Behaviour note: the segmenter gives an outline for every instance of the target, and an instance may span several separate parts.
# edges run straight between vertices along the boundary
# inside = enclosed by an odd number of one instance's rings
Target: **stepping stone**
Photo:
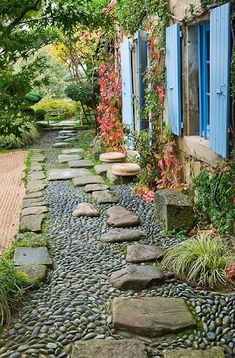
[[[40,197],[39,198],[25,199],[23,199],[22,206],[23,209],[31,207],[42,206],[46,206],[49,204]]]
[[[82,159],[82,156],[78,155],[70,154],[71,155],[61,154],[63,155],[58,155],[58,159],[59,163],[65,163],[71,161],[75,161],[75,160],[77,161]]]
[[[74,178],[72,181],[75,186],[83,186],[89,184],[104,184],[104,181],[102,177],[98,176],[93,176],[92,177],[91,172],[89,176],[79,177]]]
[[[36,171],[42,171],[43,168],[41,164],[40,163],[32,162],[31,167],[30,165],[30,170],[31,172]]]
[[[23,216],[20,222],[20,230],[26,230],[36,232],[41,232],[41,227],[44,216],[41,214],[39,215],[33,215]]]
[[[63,140],[66,142],[72,142],[76,141],[76,137],[71,137]]]
[[[54,180],[67,180],[75,178],[75,177],[86,176],[90,175],[90,171],[86,169],[78,169],[64,168],[54,169],[49,170],[48,175],[48,179],[49,181]]]
[[[45,213],[49,212],[48,211],[48,210],[47,206],[33,206],[31,207],[25,208],[22,210],[21,217],[29,215],[39,215]]]
[[[110,190],[107,190],[103,191],[95,191],[92,193],[92,197],[94,201],[98,204],[113,203],[117,203],[119,199],[115,196],[114,195]]]
[[[45,247],[39,247],[35,248],[31,247],[17,247],[15,251],[14,257],[14,261],[16,266],[27,265],[48,265],[48,266],[52,265],[52,261],[47,248]]]
[[[129,331],[140,335],[152,337],[157,337],[187,329],[192,328],[196,326],[196,322],[183,299],[178,298],[146,297],[123,297],[113,299],[112,310],[113,324],[115,329]]]
[[[121,178],[117,176],[112,173],[112,170],[108,170],[106,176],[107,174],[107,179],[109,179],[109,180],[113,185],[120,184],[121,184]]]
[[[96,209],[92,204],[88,203],[80,203],[73,212],[73,214],[72,215],[76,217],[86,216],[91,217],[96,217],[100,216],[100,214],[99,210]]]
[[[75,160],[75,161],[73,160],[68,162],[69,167],[74,168],[92,167],[94,167],[94,163],[92,161],[84,159],[80,159],[82,160]]]
[[[59,131],[59,134],[74,134],[77,132],[74,130],[63,130]]]
[[[180,349],[168,351],[167,350],[164,354],[164,358],[225,358],[224,349],[221,347],[212,347],[211,349],[205,350],[200,350],[184,349]]]
[[[43,195],[44,195],[42,191],[38,191],[38,192],[29,193],[24,196],[24,199],[29,199],[43,197]]]
[[[116,227],[130,227],[134,226],[139,225],[140,221],[138,217],[138,216],[124,208],[125,207],[118,206],[114,206],[107,210],[107,213],[109,217],[109,218],[107,222],[108,224],[113,226]]]
[[[124,154],[120,152],[109,152],[105,153],[102,153],[99,157],[100,161],[105,162],[111,163],[113,162],[117,163],[118,162],[123,162],[125,159],[125,154]]]
[[[154,266],[133,265],[129,265],[124,268],[115,272],[114,271],[110,277],[110,280],[113,286],[121,290],[129,290],[129,289],[138,291],[143,289],[151,285],[156,284],[163,281],[165,276],[163,271],[158,268]]]
[[[27,193],[31,193],[38,192],[44,189],[47,185],[45,182],[46,181],[38,180],[30,180],[27,185]]]
[[[60,142],[58,143],[54,143],[52,146],[52,147],[57,148],[65,148],[70,146],[73,144],[66,142]]]
[[[29,174],[29,179],[32,180],[41,180],[46,178],[44,173],[42,172],[44,171],[33,171],[33,172]]]
[[[156,245],[144,245],[136,244],[138,245],[134,245],[128,246],[126,260],[127,262],[138,263],[149,261],[155,261],[158,259],[162,259],[166,250]]]
[[[111,170],[114,164],[115,163],[104,163],[106,164],[101,164],[95,165],[94,170],[95,168],[96,173],[100,175],[101,174],[106,174],[108,170]]]
[[[118,164],[114,164],[112,167],[112,172],[114,175],[121,176],[135,176],[139,174],[141,170],[140,166],[138,164],[130,163],[122,163]]]
[[[74,154],[84,152],[84,149],[80,148],[72,148],[74,149],[70,149],[64,150],[61,152],[64,154]]]
[[[68,138],[70,138],[70,136],[68,135],[61,135],[57,137],[56,136],[55,141],[61,141],[62,139],[62,141]]]
[[[108,186],[105,184],[87,184],[84,189],[84,191],[88,193],[90,192],[99,191],[103,191],[108,189]]]
[[[37,154],[33,154],[32,157],[32,161],[39,162],[43,162],[45,160],[45,156],[43,155]]]
[[[26,274],[26,285],[28,285],[34,287],[38,286],[40,283],[44,281],[47,275],[47,266],[43,265],[23,265],[17,267],[17,272]]]
[[[119,340],[111,339],[113,340],[100,340],[96,339],[98,340],[94,340],[87,342],[81,341],[75,344],[72,351],[72,358],[134,358],[148,358],[144,343],[136,340],[125,339]]]
[[[128,241],[135,241],[147,238],[145,232],[138,230],[131,229],[127,229],[117,228],[118,229],[113,229],[106,233],[101,236],[100,240],[104,242],[108,242],[112,243]]]

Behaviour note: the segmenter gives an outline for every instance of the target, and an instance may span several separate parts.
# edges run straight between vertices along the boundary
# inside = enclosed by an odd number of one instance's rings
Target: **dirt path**
[[[16,151],[0,155],[0,255],[7,249],[11,246],[11,242],[18,229],[19,221],[20,209],[25,190],[23,181],[25,165],[25,160],[27,155],[27,151]]]

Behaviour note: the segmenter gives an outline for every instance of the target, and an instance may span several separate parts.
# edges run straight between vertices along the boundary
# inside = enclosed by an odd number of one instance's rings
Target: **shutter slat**
[[[210,145],[212,150],[224,157],[228,157],[228,131],[230,111],[230,93],[229,89],[230,85],[230,57],[231,45],[230,22],[230,4],[229,3],[211,10],[210,21],[210,56],[211,58],[210,69],[210,134],[211,132]]]
[[[168,124],[171,131],[176,135],[180,136],[182,132],[181,124],[182,120],[181,92],[181,55],[180,32],[180,28],[179,24],[175,24],[166,28],[166,57],[167,79],[167,88],[168,110]]]
[[[131,44],[129,40],[125,40],[120,47],[121,61],[122,87],[122,111],[123,123],[128,126],[129,126],[131,131],[134,131],[134,113],[132,96],[133,94],[132,68],[131,49]]]
[[[140,126],[140,130],[149,128],[148,127],[148,121],[144,121],[142,111],[144,110],[145,100],[145,95],[146,85],[144,79],[147,67],[147,36],[145,32],[140,31],[139,30],[137,35],[138,37],[138,86],[139,114]]]

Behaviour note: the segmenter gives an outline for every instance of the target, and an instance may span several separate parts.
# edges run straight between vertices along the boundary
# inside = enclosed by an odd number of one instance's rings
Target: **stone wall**
[[[182,21],[183,18],[187,15],[190,5],[194,5],[198,12],[201,12],[201,1],[199,0],[169,0],[169,9],[172,13],[177,19],[178,21]]]

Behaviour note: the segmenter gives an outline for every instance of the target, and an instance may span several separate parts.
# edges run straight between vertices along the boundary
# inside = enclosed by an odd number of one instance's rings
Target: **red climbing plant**
[[[99,80],[100,92],[101,100],[98,106],[98,115],[97,119],[99,126],[100,131],[99,136],[104,142],[107,147],[107,150],[123,150],[124,144],[124,137],[122,121],[121,110],[121,91],[122,87],[121,83],[120,72],[119,70],[115,68],[114,62],[112,56],[109,60],[102,65],[99,74]]]

